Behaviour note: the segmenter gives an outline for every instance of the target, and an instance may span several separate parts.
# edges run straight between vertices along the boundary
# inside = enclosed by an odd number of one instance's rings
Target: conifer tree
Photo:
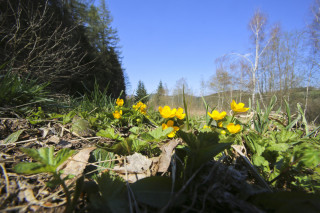
[[[143,103],[147,103],[149,98],[147,97],[148,95],[143,82],[140,80],[138,83],[138,87],[136,92],[135,99],[136,102],[141,100]]]
[[[162,105],[163,99],[163,98],[165,95],[165,90],[163,86],[162,81],[160,80],[157,90],[156,94],[155,95],[155,104],[158,105]]]

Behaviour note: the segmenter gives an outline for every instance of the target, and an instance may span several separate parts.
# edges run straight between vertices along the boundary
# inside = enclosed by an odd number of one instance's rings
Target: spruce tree
[[[138,83],[138,87],[136,92],[135,99],[136,102],[141,100],[141,102],[146,103],[148,102],[149,97],[147,97],[148,95],[143,82],[140,80]]]
[[[165,90],[163,86],[162,81],[160,80],[157,90],[156,94],[155,95],[155,104],[158,105],[162,105],[164,94],[165,96]]]

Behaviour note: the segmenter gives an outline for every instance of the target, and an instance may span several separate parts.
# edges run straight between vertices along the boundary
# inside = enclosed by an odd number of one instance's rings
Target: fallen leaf
[[[119,173],[117,174],[123,178],[123,179],[128,181],[130,183],[136,182],[138,180],[151,176],[151,172],[150,171],[153,161],[145,156],[139,153],[133,153],[135,154],[126,157],[126,164],[120,167],[121,166],[114,166],[113,171]]]
[[[50,137],[47,141],[47,142],[52,143],[58,144],[60,142],[60,138],[58,136],[54,135]]]
[[[174,140],[171,140],[160,148],[162,152],[160,156],[160,158],[158,172],[166,172],[170,166],[172,153],[175,148],[179,143],[179,142],[180,141],[172,139]]]
[[[151,160],[139,153],[133,153],[135,154],[126,157],[127,161],[126,165],[122,166],[123,167],[115,166],[114,169],[116,171],[122,173],[146,173],[150,168],[152,164],[152,160]]]
[[[63,169],[63,175],[62,173],[61,177],[64,178],[68,176],[71,175],[76,177],[82,174],[88,162],[88,160],[90,156],[91,151],[92,151],[97,148],[95,147],[89,147],[79,151],[78,153],[68,160]]]
[[[19,137],[24,130],[19,130],[11,134],[6,138],[5,138],[3,143],[5,144],[9,143],[13,143],[17,141],[19,138]]]

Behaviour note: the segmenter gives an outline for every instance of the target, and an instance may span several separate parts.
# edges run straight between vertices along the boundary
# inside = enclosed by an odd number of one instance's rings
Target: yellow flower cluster
[[[204,124],[203,129],[211,129],[211,127],[206,125],[205,126]]]
[[[221,114],[218,110],[214,110],[210,113],[209,111],[208,114],[213,120],[217,121],[217,123],[218,127],[223,128],[223,121],[220,120],[222,120],[226,117],[227,113],[224,111],[221,112]],[[249,110],[249,108],[244,108],[245,104],[240,102],[240,103],[237,104],[234,99],[231,103],[231,108],[234,113],[233,115],[238,114],[236,113],[241,113],[245,112]],[[241,127],[239,124],[235,124],[231,122],[232,123],[229,123],[226,127],[230,134],[235,134],[241,131]],[[221,134],[225,135],[227,131],[223,130],[222,129]],[[233,117],[232,117],[231,121],[232,121]]]
[[[235,125],[234,123],[229,123],[227,126],[228,131],[232,134],[233,134],[237,133],[241,131],[241,126],[238,124]]]
[[[122,116],[122,110],[118,110],[120,111],[116,110],[113,114],[113,117],[116,119],[120,119]]]
[[[179,130],[179,127],[175,126],[174,125],[174,121],[170,120],[165,124],[164,122],[162,125],[162,129],[164,130],[168,128],[169,127],[173,127],[173,131],[167,135],[169,136],[167,137],[173,138],[178,130]]]
[[[213,113],[209,113],[208,111],[208,115],[213,119],[217,121],[220,120],[221,120],[228,114],[224,111],[220,113],[216,110],[215,110],[213,111],[211,112]]]
[[[122,107],[124,103],[124,100],[122,99],[117,98],[116,102],[117,106]]]
[[[240,102],[240,103],[237,104],[234,99],[231,103],[231,108],[236,114],[237,112],[240,113],[245,112],[249,110],[249,108],[244,108],[245,104]]]
[[[183,114],[183,109],[179,107],[178,109],[174,108],[171,110],[172,109],[168,106],[164,106],[163,109],[160,105],[159,108],[158,107],[160,113],[163,118],[171,118],[176,117],[181,120],[185,118],[184,117],[187,115],[184,113]]]
[[[174,108],[173,107],[172,111],[170,107],[166,105],[166,106],[163,107],[159,106],[159,109],[158,107],[161,116],[166,119],[167,117],[168,119],[176,117],[177,119],[182,120],[185,118],[186,114],[182,112],[184,111],[183,110],[180,106],[178,109]],[[163,131],[169,127],[173,127],[174,130],[168,135],[168,137],[173,138],[178,130],[179,130],[179,128],[178,126],[174,126],[174,121],[172,120],[168,120],[167,123],[163,123],[162,126]]]
[[[140,101],[141,102],[139,102],[135,105],[132,106],[134,110],[135,109],[136,111],[140,111],[142,114],[146,114],[146,108],[147,108],[146,104],[145,104]]]

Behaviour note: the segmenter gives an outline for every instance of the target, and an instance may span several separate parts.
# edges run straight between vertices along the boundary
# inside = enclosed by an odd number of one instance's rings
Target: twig
[[[10,143],[5,144],[0,144],[0,146],[6,146],[18,144],[30,142],[35,141],[37,141],[37,138],[33,138],[35,139],[32,139],[21,141]],[[3,140],[0,141],[2,143],[3,143]]]
[[[2,169],[5,179],[6,185],[6,193],[7,191],[6,195],[6,199],[9,197],[10,193],[9,183],[9,179],[7,175],[6,169],[5,168],[4,163],[0,163],[0,165]]]
[[[170,200],[164,208],[162,208],[160,212],[162,213],[166,212],[167,209],[175,199],[179,197],[180,195],[187,187],[199,172],[204,166],[204,164],[199,168],[198,169],[198,170],[194,172],[194,173],[183,186],[179,191],[179,193],[178,191],[172,199],[170,199]]]
[[[241,156],[245,163],[247,167],[252,173],[252,174],[258,181],[261,185],[262,186],[268,190],[268,191],[272,192],[272,190],[268,184],[260,175],[256,169],[251,163],[248,159],[238,148],[233,145],[231,147]]]
[[[92,137],[84,138],[87,140],[97,139],[101,139],[103,137],[98,136],[96,137]],[[83,140],[84,139],[74,139],[72,140],[69,141],[72,142]]]
[[[91,142],[85,138],[84,138],[76,133],[69,130],[65,128],[63,127],[65,126],[60,125],[62,124],[57,123],[59,126],[68,132],[82,139],[83,140],[88,141],[86,142]]]

